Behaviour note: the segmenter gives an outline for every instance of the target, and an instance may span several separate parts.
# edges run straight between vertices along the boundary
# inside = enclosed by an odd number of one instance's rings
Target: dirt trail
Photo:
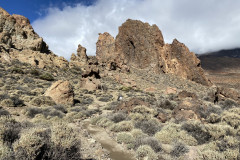
[[[102,147],[109,151],[110,153],[110,158],[114,160],[135,160],[134,156],[126,150],[119,144],[109,136],[107,132],[102,128],[94,125],[91,125],[89,120],[85,120],[84,123],[83,127],[89,132],[94,139],[100,143],[101,143]]]

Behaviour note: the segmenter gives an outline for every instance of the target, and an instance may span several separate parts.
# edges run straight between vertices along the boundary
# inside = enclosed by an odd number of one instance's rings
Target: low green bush
[[[52,74],[48,73],[44,73],[40,75],[39,78],[43,80],[52,81],[54,81],[54,78]]]
[[[40,74],[40,72],[36,69],[31,69],[30,72],[31,75],[35,76],[39,76]]]

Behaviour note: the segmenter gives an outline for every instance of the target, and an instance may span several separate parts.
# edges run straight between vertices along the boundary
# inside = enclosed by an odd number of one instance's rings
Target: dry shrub
[[[157,105],[158,108],[168,109],[172,110],[176,107],[176,103],[167,99],[166,99],[162,101],[158,104]]]
[[[171,156],[176,157],[180,157],[182,155],[187,154],[185,153],[189,152],[189,150],[187,146],[183,143],[179,142],[176,142],[173,147],[172,151],[170,152]]]
[[[32,99],[30,103],[35,106],[40,107],[44,105],[47,106],[51,106],[55,105],[55,103],[52,99],[51,97],[45,96],[40,96],[38,97],[34,97],[36,98]]]
[[[202,152],[197,153],[199,154],[199,159],[208,160],[225,160],[224,155],[221,153],[217,151],[213,150],[206,150]]]
[[[45,128],[39,128],[41,127],[37,128],[34,128],[28,129],[24,132],[21,134],[21,138],[13,144],[13,149],[15,154],[15,158],[18,159],[26,159],[31,160],[40,159],[44,159],[48,157],[48,152],[50,148],[50,130]]]
[[[141,146],[136,150],[137,158],[142,159],[140,158],[145,158],[149,160],[156,160],[158,159],[157,155],[151,147],[147,145],[143,145]]]
[[[235,137],[229,136],[225,136],[223,139],[217,142],[216,143],[218,147],[220,152],[227,151],[225,150],[232,149],[238,149],[239,145],[239,140]]]
[[[184,129],[188,134],[192,136],[197,140],[198,144],[203,144],[207,142],[211,139],[211,136],[204,125],[201,123],[197,121],[188,121],[190,122],[186,122],[182,125],[182,129]]]
[[[148,137],[148,135],[144,133],[143,132],[141,129],[133,129],[131,132],[131,133],[135,139],[146,137]]]
[[[136,139],[135,144],[135,148],[138,148],[139,146],[146,145],[150,146],[155,152],[159,152],[162,151],[162,146],[160,142],[154,137],[143,137]]]
[[[27,108],[25,112],[25,115],[29,117],[30,118],[34,118],[37,114],[41,114],[44,115],[45,118],[53,117],[57,116],[55,117],[63,118],[65,115],[63,111],[66,111],[64,110],[56,109],[56,107],[52,106],[54,107],[41,108],[35,107]]]
[[[225,122],[231,126],[235,128],[237,128],[240,124],[240,108],[231,108],[233,109],[229,109],[228,111],[223,112],[221,119],[224,123]]]
[[[160,125],[157,121],[151,120],[147,121],[145,120],[143,121],[139,121],[135,123],[135,127],[140,129],[145,133],[149,135],[153,135],[157,132],[161,130],[161,126]]]
[[[70,159],[80,159],[81,155],[80,153],[81,147],[80,139],[78,137],[76,132],[71,128],[66,125],[68,124],[57,124],[52,127],[51,138],[52,143],[53,141],[53,145],[50,154],[51,159],[61,160]]]
[[[123,112],[118,112],[120,113],[115,113],[108,118],[115,123],[117,123],[123,121],[127,118],[127,114]]]
[[[105,128],[106,127],[110,127],[115,124],[110,120],[108,118],[101,116],[97,116],[99,117],[94,117],[91,122],[92,122],[92,124],[100,126]]]
[[[3,116],[10,116],[10,113],[6,110],[4,108],[0,107],[0,117]]]
[[[230,109],[234,107],[238,107],[238,104],[234,101],[230,99],[227,99],[227,100],[220,102],[220,106],[225,110],[226,110]]]
[[[0,144],[0,159],[3,160],[14,160],[15,158],[14,157],[14,153],[11,148],[7,145],[2,143],[1,141]]]
[[[206,124],[204,125],[206,130],[209,134],[211,136],[211,140],[219,140],[219,139],[224,137],[227,136],[234,136],[236,135],[236,131],[230,126],[225,124],[221,124],[221,123],[219,124]]]
[[[57,124],[50,127],[38,126],[34,128],[30,128],[23,131],[21,135],[20,139],[13,144],[13,149],[15,156],[16,159],[27,159],[29,160],[42,159],[61,160],[72,159],[76,160],[81,159],[80,148],[81,147],[80,142],[77,135],[72,128],[68,127],[67,124],[66,124],[60,123],[62,124]]]
[[[0,129],[1,127],[0,134],[0,141],[1,141],[6,144],[10,146],[18,139],[20,138],[20,134],[19,136],[21,129],[21,124],[13,119],[1,118],[0,121]]]
[[[48,73],[44,73],[40,75],[39,78],[43,80],[50,81],[54,81],[54,78],[52,74]]]
[[[155,137],[161,142],[166,144],[170,144],[175,141],[178,140],[185,143],[185,144],[190,145],[197,145],[197,141],[193,136],[189,135],[186,131],[182,130],[181,131],[181,126],[177,124],[173,123],[168,123],[170,124],[166,124],[160,131],[155,134]]]
[[[111,126],[110,129],[112,131],[117,132],[121,132],[130,131],[134,128],[132,123],[130,122],[132,121],[124,121],[117,123]]]
[[[130,133],[124,132],[120,132],[122,133],[118,133],[117,137],[117,141],[118,143],[122,143],[126,144],[128,149],[130,149],[134,148],[134,143],[135,139],[134,138]]]

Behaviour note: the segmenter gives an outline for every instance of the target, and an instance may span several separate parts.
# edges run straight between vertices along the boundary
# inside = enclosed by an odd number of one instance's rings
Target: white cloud
[[[150,0],[99,0],[93,5],[89,6],[85,6],[78,4],[73,7],[67,6],[61,10],[57,8],[49,8],[46,16],[33,22],[33,27],[38,34],[43,37],[53,52],[68,59],[70,58],[71,53],[77,52],[76,51],[78,43],[86,47],[88,55],[95,55],[96,45],[98,33],[109,32],[111,35],[116,36],[118,32],[118,27],[129,18],[141,20],[153,24],[157,24],[164,36],[165,42],[170,43],[175,38],[184,43],[194,52],[200,53],[217,50],[225,48],[229,48],[240,47],[240,1],[234,0]]]

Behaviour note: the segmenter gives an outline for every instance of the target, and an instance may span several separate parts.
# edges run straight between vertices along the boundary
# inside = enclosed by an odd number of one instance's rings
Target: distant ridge
[[[218,71],[223,71],[230,70],[236,72],[240,72],[240,48],[234,48],[236,49],[222,50],[218,51],[204,54],[198,55],[198,57],[201,61],[202,68],[205,70]]]
[[[229,57],[236,58],[240,58],[240,48],[236,48],[234,49],[224,49],[219,51],[206,53],[204,54],[198,55],[198,57],[208,56],[221,57]]]

